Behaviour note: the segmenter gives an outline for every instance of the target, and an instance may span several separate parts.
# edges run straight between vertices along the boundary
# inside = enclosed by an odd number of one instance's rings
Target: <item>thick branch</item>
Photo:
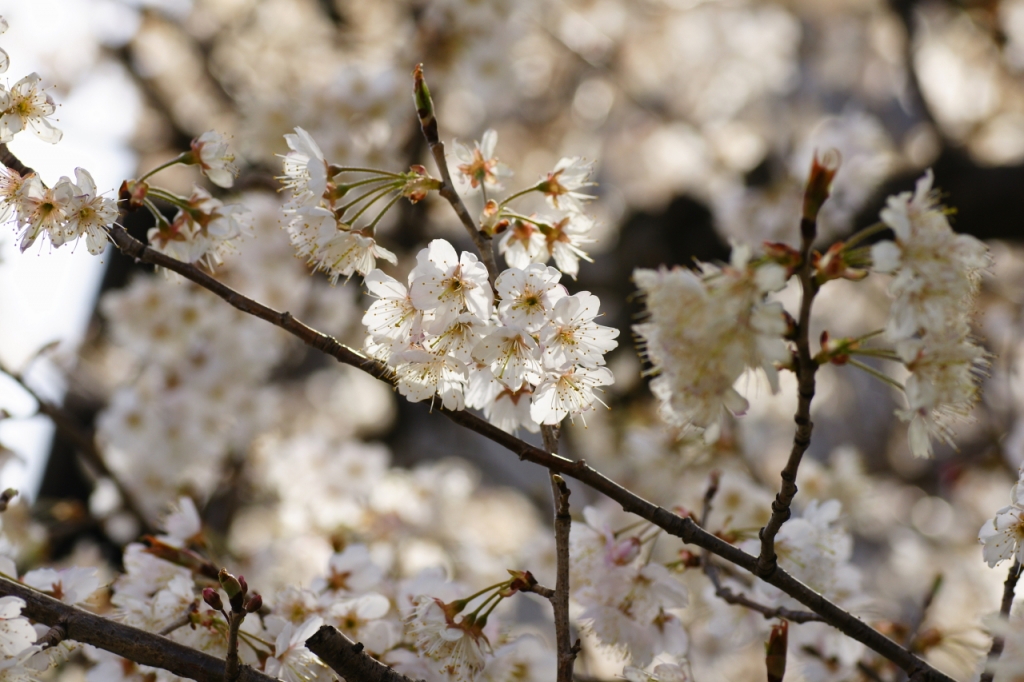
[[[21,374],[13,371],[0,364],[0,372],[10,377],[22,387],[38,404],[38,412],[48,417],[53,423],[59,432],[74,444],[77,454],[91,469],[112,482],[120,495],[124,506],[139,521],[141,533],[148,534],[155,532],[145,513],[131,492],[108,466],[95,441],[95,435],[80,428],[75,421],[65,410],[43,398],[28,385]]]
[[[799,272],[802,295],[797,331],[796,371],[798,379],[798,406],[794,418],[796,429],[789,459],[781,473],[781,488],[772,505],[772,514],[766,526],[760,530],[761,548],[756,567],[755,574],[763,578],[769,576],[777,568],[777,559],[774,546],[775,538],[784,523],[790,518],[792,502],[798,490],[796,483],[798,470],[803,456],[809,446],[813,427],[810,417],[810,408],[815,392],[815,376],[818,366],[811,354],[809,335],[811,307],[818,288],[814,280],[811,250],[816,231],[814,222],[804,218],[801,225],[801,250],[802,260]]]
[[[373,658],[365,652],[363,644],[354,642],[332,626],[324,625],[305,642],[306,647],[346,680],[362,682],[413,682],[411,678],[405,676]]]
[[[143,665],[161,668],[181,677],[203,682],[223,682],[225,661],[170,640],[165,637],[128,626],[66,604],[9,579],[0,577],[0,596],[17,596],[27,602],[22,615],[51,627],[62,626],[67,639],[92,645]],[[274,678],[247,666],[241,666],[238,682],[275,682]]]
[[[607,478],[581,460],[570,460],[535,447],[467,411],[453,411],[434,404],[434,411],[506,448],[522,459],[577,480],[618,503],[624,511],[635,514],[688,543],[702,548],[756,575],[757,558],[701,529],[692,519],[682,517],[655,505]],[[265,320],[289,332],[310,346],[393,385],[393,374],[384,364],[369,358],[341,344],[337,340],[302,323],[287,312],[279,312],[244,296],[192,265],[182,262],[151,249],[115,224],[110,231],[110,237],[120,250],[142,262],[167,268],[206,288],[240,310]],[[875,651],[912,675],[923,675],[922,679],[947,682],[953,681],[898,644],[794,578],[781,568],[762,578],[820,615],[824,621]]]
[[[1009,617],[1013,602],[1017,583],[1020,577],[1022,565],[1016,558],[1004,583],[1004,590],[1001,602],[1000,613],[1004,619]],[[1001,655],[1006,642],[1003,636],[995,636],[987,659],[986,670],[981,676],[979,682],[992,682],[995,671],[995,666]]]
[[[466,229],[480,255],[481,261],[487,269],[490,283],[493,289],[498,272],[490,235],[481,231],[454,187],[444,150],[444,143],[439,139],[438,127],[430,94],[423,77],[421,64],[414,71],[415,82],[414,96],[422,132],[441,175],[443,185],[438,193],[447,200]]]

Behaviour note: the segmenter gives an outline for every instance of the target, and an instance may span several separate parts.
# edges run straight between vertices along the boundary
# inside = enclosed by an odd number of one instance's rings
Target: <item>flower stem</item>
[[[182,153],[177,157],[152,169],[139,178],[137,182],[141,182],[154,175],[160,171],[173,166],[183,163],[188,153]]]
[[[904,386],[897,381],[870,366],[851,358],[848,361],[849,364],[862,370],[873,376],[881,381],[894,387],[901,391],[905,391]]]
[[[867,238],[885,230],[891,228],[883,222],[877,222],[857,232],[844,242],[843,251],[847,251]]]

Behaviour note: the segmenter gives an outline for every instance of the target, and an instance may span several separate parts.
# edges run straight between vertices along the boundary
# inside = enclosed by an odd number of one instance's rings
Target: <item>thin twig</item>
[[[713,564],[710,551],[706,549],[702,552],[701,561],[701,566],[714,587],[716,596],[727,603],[744,607],[761,614],[767,619],[780,618],[797,623],[816,622],[822,622],[823,618],[815,613],[807,611],[796,611],[781,607],[771,607],[757,602],[740,593],[736,593],[722,584],[718,571],[718,567]],[[712,508],[713,499],[718,490],[720,479],[720,473],[716,470],[710,473],[708,486],[703,499],[703,507],[701,517],[701,525],[706,528]]]
[[[356,643],[332,626],[324,625],[305,642],[306,647],[346,680],[365,682],[413,682],[411,678],[405,676],[373,658],[365,651],[362,643]]]
[[[686,543],[705,548],[729,562],[752,573],[756,570],[757,558],[701,529],[692,518],[685,518],[655,505],[607,478],[581,460],[569,460],[536,447],[504,431],[468,411],[454,411],[435,404],[432,410],[512,451],[522,460],[536,464],[577,480],[618,503],[624,510],[650,522]],[[343,345],[333,338],[306,325],[287,312],[280,312],[257,302],[228,287],[200,269],[149,248],[117,224],[109,230],[110,238],[123,253],[142,262],[166,268],[205,288],[239,310],[269,322],[292,334],[311,347],[393,385],[395,381],[392,371],[383,363],[367,357]],[[873,650],[908,672],[924,671],[925,679],[946,682],[954,682],[951,678],[936,670],[923,660],[794,578],[781,568],[762,578],[820,615],[824,621]]]
[[[1014,598],[1016,586],[1021,574],[1021,562],[1016,559],[1009,570],[1004,585],[1004,589],[1000,609],[1000,615],[1005,619],[1009,617]],[[995,672],[995,667],[1002,653],[1005,643],[1004,636],[995,636],[987,658],[986,670],[981,676],[978,682],[992,682]]]
[[[202,682],[223,682],[225,661],[158,635],[138,629],[63,603],[22,584],[0,576],[0,596],[16,596],[25,601],[26,605],[22,612],[24,616],[50,627],[61,625],[65,630],[67,639],[89,644],[140,664],[163,669],[181,677]],[[274,678],[243,664],[238,678],[239,682],[276,682]]]
[[[246,614],[244,611],[238,611],[232,610],[229,615],[228,622],[229,627],[224,675],[225,682],[237,682],[239,675],[241,663],[238,654],[238,647],[239,629],[243,621]]]
[[[67,629],[63,623],[59,622],[54,625],[34,643],[45,650],[56,646],[67,638]]]
[[[166,636],[180,628],[189,625],[191,621],[191,612],[174,621],[158,631],[157,635]]]
[[[30,387],[23,376],[0,363],[0,373],[7,375],[35,400],[38,406],[38,412],[49,418],[60,433],[70,440],[79,456],[89,468],[112,482],[121,497],[125,509],[135,516],[140,525],[140,530],[144,535],[155,532],[154,527],[130,490],[108,466],[95,441],[95,435],[79,427],[72,416],[59,406],[40,396],[34,389]]]
[[[557,682],[572,682],[575,658],[579,650],[579,640],[574,644],[572,640],[569,615],[570,569],[569,544],[571,525],[569,498],[571,492],[562,476],[552,470],[550,474],[554,512],[554,530],[556,546],[556,581],[555,592],[551,600],[554,615],[557,653]],[[543,425],[541,431],[545,448],[548,452],[554,454],[558,452],[560,429],[558,425]]]
[[[422,63],[414,70],[414,97],[422,132],[441,175],[443,185],[439,191],[440,195],[449,202],[471,238],[488,272],[490,284],[493,289],[497,275],[497,268],[490,235],[481,231],[454,187],[444,150],[444,145],[439,136],[438,127],[431,96],[423,76]]]
[[[802,294],[797,333],[796,373],[798,380],[798,406],[794,419],[796,426],[792,448],[787,462],[781,473],[781,488],[772,504],[772,513],[767,525],[759,531],[761,546],[755,572],[761,578],[769,576],[777,568],[777,559],[774,546],[775,537],[785,522],[790,518],[792,502],[798,490],[796,483],[798,470],[803,456],[810,444],[813,424],[810,418],[810,408],[815,392],[815,376],[818,366],[810,351],[810,317],[813,300],[819,287],[814,280],[811,250],[816,234],[816,225],[813,219],[805,217],[801,221],[801,264],[799,272]]]

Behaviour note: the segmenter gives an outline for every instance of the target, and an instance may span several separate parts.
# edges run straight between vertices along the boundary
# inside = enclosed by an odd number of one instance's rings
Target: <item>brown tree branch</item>
[[[354,642],[332,626],[324,625],[305,642],[305,646],[331,668],[345,679],[354,682],[413,682],[413,680],[378,661],[366,653],[362,644]]]
[[[23,376],[0,363],[0,373],[7,375],[12,379],[37,402],[38,412],[49,418],[60,433],[73,443],[77,453],[83,462],[91,469],[112,482],[120,495],[125,509],[137,519],[143,534],[150,534],[156,531],[132,493],[114,472],[110,469],[95,442],[95,434],[79,427],[72,416],[59,406],[45,399],[29,386]]]
[[[1016,586],[1021,574],[1021,562],[1015,558],[1005,581],[1000,610],[1000,614],[1004,619],[1009,617],[1014,598]],[[987,659],[986,670],[981,676],[978,682],[992,682],[995,672],[995,666],[1001,655],[1006,642],[1003,636],[995,636]]]
[[[441,175],[443,185],[439,192],[450,204],[469,234],[488,272],[492,290],[497,276],[497,268],[490,235],[481,231],[455,189],[448,166],[443,143],[440,139],[431,95],[423,77],[422,65],[418,65],[414,72],[414,98],[422,132]]]
[[[799,272],[802,294],[797,331],[796,373],[798,380],[798,406],[794,418],[796,429],[790,455],[781,474],[782,481],[780,490],[772,504],[772,514],[767,524],[759,532],[761,543],[760,553],[757,560],[755,574],[763,578],[770,576],[777,566],[777,559],[774,546],[776,536],[784,523],[790,518],[792,502],[798,490],[796,483],[798,470],[803,456],[810,444],[813,425],[810,418],[810,408],[815,392],[815,377],[818,366],[810,351],[810,317],[813,300],[819,288],[815,281],[811,252],[816,233],[816,208],[812,215],[803,217],[801,221],[801,263]],[[816,157],[812,169],[812,180],[819,163]],[[808,192],[812,189],[809,181]]]
[[[569,603],[570,589],[570,562],[569,547],[571,524],[569,501],[570,491],[565,481],[558,473],[551,471],[550,475],[553,499],[554,517],[553,521],[556,547],[556,584],[554,594],[550,599],[554,614],[557,657],[557,682],[572,682],[574,663],[580,645],[579,640],[573,643],[570,625]],[[545,426],[541,427],[545,449],[554,454],[558,453],[559,426]]]
[[[66,604],[4,577],[0,577],[0,595],[19,597],[25,601],[24,616],[51,627],[60,626],[64,628],[66,639],[92,645],[140,664],[160,668],[182,677],[202,682],[224,682],[225,661],[205,653],[190,648],[159,635],[134,628]],[[273,678],[248,666],[240,667],[239,682],[277,682]]]
[[[756,575],[757,558],[701,529],[693,519],[680,516],[653,504],[609,479],[582,460],[570,460],[533,446],[467,411],[453,411],[434,404],[434,411],[508,449],[520,458],[577,480],[618,503],[624,511],[637,515],[687,543],[700,547]],[[274,324],[316,349],[393,385],[395,380],[389,367],[343,345],[333,338],[304,324],[287,312],[280,312],[257,302],[230,288],[198,268],[155,251],[130,235],[116,224],[109,231],[112,241],[125,254],[142,262],[162,267],[177,273],[216,294],[237,309]],[[936,670],[923,660],[802,583],[780,568],[761,578],[821,615],[824,621],[878,653],[909,673],[923,675],[922,679],[946,682],[954,682],[950,677]]]

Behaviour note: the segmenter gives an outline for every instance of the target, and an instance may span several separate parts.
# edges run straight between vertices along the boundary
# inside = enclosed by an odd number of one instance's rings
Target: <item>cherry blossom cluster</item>
[[[895,274],[889,290],[893,300],[885,333],[911,374],[905,383],[907,409],[897,412],[901,418],[910,422],[909,435],[912,452],[919,457],[932,456],[931,440],[936,438],[952,444],[952,422],[969,416],[978,395],[977,380],[979,371],[986,363],[986,352],[971,339],[970,315],[980,286],[981,274],[990,264],[987,247],[973,236],[954,233],[932,187],[934,174],[929,170],[918,182],[914,193],[906,192],[890,197],[880,217],[895,234],[895,241],[881,241],[873,246],[871,254],[875,270]]]
[[[368,178],[348,182],[338,179],[341,174],[352,169],[330,166],[312,136],[302,128],[296,128],[295,133],[284,136],[291,152],[284,156],[283,185],[292,192],[285,210],[290,219],[286,228],[299,255],[307,258],[312,266],[329,274],[333,283],[343,276],[347,278],[356,273],[365,275],[374,269],[377,258],[396,263],[395,255],[377,244],[373,236],[375,228],[390,206],[404,195],[417,202],[431,184],[424,171],[415,166],[408,174],[396,174],[370,170]],[[391,194],[396,196],[364,227],[356,229],[354,223],[375,203]]]
[[[562,157],[552,170],[530,187],[517,191],[498,201],[493,194],[504,189],[502,181],[512,175],[511,169],[496,157],[497,133],[489,129],[472,147],[456,141],[451,156],[457,171],[455,177],[460,190],[470,195],[478,195],[483,204],[480,217],[480,230],[498,237],[497,247],[510,267],[524,269],[531,263],[547,264],[553,258],[558,269],[574,278],[578,273],[580,259],[590,260],[582,246],[592,242],[593,220],[583,212],[584,204],[595,197],[581,190],[595,185],[590,179],[593,166],[579,157]],[[543,195],[549,207],[557,212],[553,215],[523,214],[512,207],[510,203],[535,192]]]
[[[377,269],[366,277],[367,287],[377,298],[362,319],[370,334],[367,349],[395,369],[399,391],[413,402],[438,398],[446,409],[480,408],[493,423],[510,432],[520,427],[535,432],[540,424],[557,424],[567,416],[581,415],[597,401],[594,389],[614,382],[603,356],[616,347],[617,330],[595,323],[600,301],[587,291],[570,296],[561,284],[559,271],[534,262],[524,269],[508,268],[494,281],[499,299],[496,305],[486,269],[471,252],[459,255],[448,241],[435,240],[417,255],[417,266],[409,273],[408,287]]]
[[[595,507],[586,507],[583,512],[586,524],[576,523],[572,525],[571,546],[573,598],[584,608],[579,618],[597,637],[601,643],[616,650],[629,659],[634,667],[645,668],[658,656],[666,655],[682,658],[688,653],[689,639],[678,611],[688,605],[688,592],[681,579],[682,570],[673,570],[650,558],[651,546],[659,531],[644,525],[637,529],[614,531],[610,520]]]
[[[734,414],[744,414],[748,401],[734,389],[734,384],[746,370],[761,370],[767,377],[774,392],[778,390],[777,365],[787,365],[791,355],[784,339],[789,326],[781,304],[766,300],[766,295],[782,289],[791,273],[785,267],[766,257],[754,258],[749,246],[735,245],[729,265],[699,264],[699,272],[681,267],[669,269],[635,271],[634,279],[644,296],[648,319],[633,327],[642,343],[643,353],[656,377],[651,383],[651,389],[661,401],[663,415],[668,422],[682,426],[690,425],[705,429],[707,437],[713,441],[726,410]]]
[[[45,186],[37,174],[31,173],[23,177],[15,169],[3,168],[0,172],[0,221],[5,222],[13,219],[19,232],[19,248],[24,251],[31,247],[41,235],[46,235],[51,245],[55,247],[77,242],[81,237],[85,237],[88,250],[95,255],[102,253],[107,243],[105,228],[113,224],[118,215],[116,201],[98,194],[92,175],[81,167],[75,170],[76,181],[63,177],[52,187]]]

